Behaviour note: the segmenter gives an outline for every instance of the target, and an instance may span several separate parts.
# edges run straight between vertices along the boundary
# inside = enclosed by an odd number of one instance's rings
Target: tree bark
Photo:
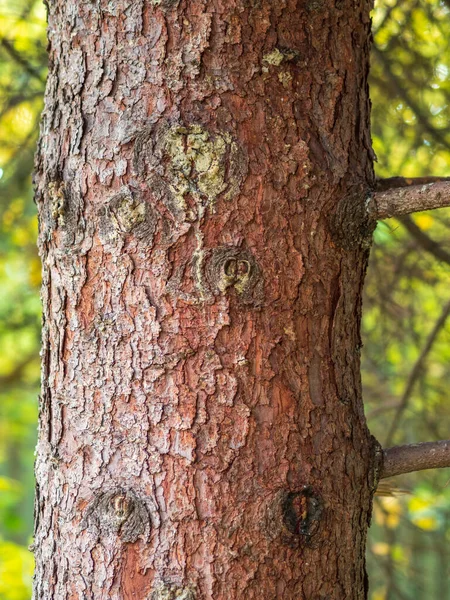
[[[36,472],[35,599],[188,599],[193,600],[366,599],[364,552],[380,453],[365,424],[359,372],[361,293],[374,222],[368,215],[365,198],[374,186],[367,83],[371,2],[235,0],[67,2],[52,0],[49,11],[50,68],[36,168],[36,196],[40,219],[40,248],[43,264],[43,376]]]

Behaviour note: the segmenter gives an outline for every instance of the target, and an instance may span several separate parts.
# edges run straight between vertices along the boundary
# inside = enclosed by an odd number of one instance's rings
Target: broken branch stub
[[[150,511],[145,501],[141,499],[132,491],[119,488],[105,492],[100,492],[88,507],[83,522],[83,528],[87,529],[94,528],[98,530],[99,534],[107,536],[113,534],[117,535],[123,543],[134,543],[140,536],[148,539],[151,529],[151,520]]]

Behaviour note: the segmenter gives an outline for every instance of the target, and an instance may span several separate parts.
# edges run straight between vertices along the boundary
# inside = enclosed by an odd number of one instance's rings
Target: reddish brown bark
[[[370,2],[260,1],[67,2],[52,0],[49,19],[50,67],[36,175],[44,281],[43,387],[37,465],[35,599],[209,599],[365,599],[364,548],[376,475],[376,449],[364,421],[359,371],[361,292],[373,224],[367,215],[366,194],[373,185],[367,88]]]

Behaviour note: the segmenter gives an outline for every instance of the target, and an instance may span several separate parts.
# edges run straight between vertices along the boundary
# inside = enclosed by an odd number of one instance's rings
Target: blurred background
[[[46,74],[45,8],[40,0],[0,0],[0,600],[29,600],[31,596],[32,555],[27,548],[31,541],[33,513],[33,468],[39,386],[40,266],[36,248],[37,222],[32,196],[31,174]],[[448,400],[450,385],[450,209],[444,209],[380,223],[376,231],[365,292],[362,362],[366,413],[370,428],[383,446],[449,438],[450,406]],[[373,142],[378,157],[377,174],[381,177],[400,175],[411,177],[427,175],[450,176],[450,0],[379,0],[373,13],[374,39],[371,79]],[[407,492],[376,499],[368,547],[368,564],[371,600],[450,600],[450,470],[424,472],[395,479],[395,485]]]

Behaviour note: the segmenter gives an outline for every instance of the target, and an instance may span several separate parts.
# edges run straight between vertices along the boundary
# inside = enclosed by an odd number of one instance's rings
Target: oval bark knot
[[[263,279],[261,270],[256,260],[251,252],[247,249],[243,249],[236,247],[223,246],[211,250],[205,259],[205,274],[206,282],[211,291],[215,295],[225,294],[229,289],[234,289],[240,300],[245,304],[261,305],[263,298]]]
[[[286,529],[293,535],[311,537],[317,532],[322,512],[322,502],[319,496],[314,492],[310,486],[305,486],[300,492],[289,492],[285,494],[282,503],[283,522]]]
[[[157,586],[153,591],[150,597],[150,600],[196,600],[196,594],[194,588],[190,586],[183,587],[171,584],[164,584],[164,583]]]
[[[112,242],[117,241],[117,236],[124,237],[131,235],[137,239],[144,242],[148,245],[152,244],[156,229],[157,215],[154,209],[147,201],[143,200],[137,192],[132,192],[129,188],[123,187],[119,193],[113,196],[101,210],[100,223],[100,235],[103,242]]]
[[[305,485],[299,491],[291,491],[281,490],[267,505],[263,527],[266,535],[270,540],[279,539],[288,546],[296,547],[303,542],[310,546],[312,537],[318,532],[323,510],[323,505],[321,497],[309,486]]]
[[[214,131],[199,124],[188,124],[174,123],[164,120],[137,135],[134,148],[134,168],[136,173],[147,181],[153,195],[164,204],[178,222],[193,222],[201,219],[208,206],[212,211],[218,198],[230,199],[238,193],[248,170],[248,159],[246,153],[231,134],[225,131]]]
[[[148,538],[151,530],[151,520],[150,511],[145,501],[137,497],[132,490],[116,489],[99,493],[87,509],[82,523],[83,528],[96,529],[100,534],[105,536],[113,534],[118,536],[123,543],[133,543],[140,537]]]

